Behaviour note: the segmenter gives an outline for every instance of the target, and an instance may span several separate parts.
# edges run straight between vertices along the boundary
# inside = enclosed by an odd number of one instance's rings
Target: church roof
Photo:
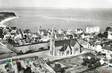
[[[74,46],[76,43],[75,39],[68,39],[64,40],[61,40],[55,41],[55,45],[56,47],[65,45],[69,45]]]

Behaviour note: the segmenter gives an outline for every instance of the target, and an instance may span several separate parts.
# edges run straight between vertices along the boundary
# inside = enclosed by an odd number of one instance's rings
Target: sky
[[[59,8],[112,8],[112,0],[0,0],[0,6],[1,8],[5,8],[6,6],[6,8],[11,7],[44,7]]]

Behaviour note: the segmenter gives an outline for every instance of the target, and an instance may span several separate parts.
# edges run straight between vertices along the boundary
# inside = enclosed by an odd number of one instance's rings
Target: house
[[[83,31],[81,28],[77,28],[75,31],[76,34],[80,34],[84,32]]]
[[[102,50],[102,46],[100,44],[96,44],[98,45],[94,45],[96,46],[94,47],[96,51],[101,52]]]
[[[67,36],[68,35],[72,35],[74,31],[73,31],[69,29],[69,30],[66,31]]]
[[[107,27],[104,33],[104,35],[105,35],[107,39],[112,40],[112,27]]]
[[[92,27],[87,27],[86,29],[86,33],[92,34],[93,33],[99,33],[100,31],[100,27],[96,26]]]
[[[48,30],[44,29],[40,29],[38,30],[38,34],[40,34],[42,36],[48,36],[49,33]]]
[[[92,36],[91,35],[86,33],[82,33],[81,36],[83,39],[91,38]]]
[[[54,35],[55,35],[55,39],[58,40],[63,40],[65,36],[64,32],[65,31],[61,29],[59,30],[55,30]]]
[[[65,36],[64,34],[55,34],[55,39],[59,40],[63,40]]]
[[[66,39],[73,39],[74,37],[74,31],[70,30],[67,30],[65,36],[66,34]]]
[[[57,31],[58,34],[63,34],[64,32],[64,30],[60,29],[58,30]]]
[[[108,31],[108,35],[107,38],[111,40],[112,40],[112,31],[110,31],[112,30]]]

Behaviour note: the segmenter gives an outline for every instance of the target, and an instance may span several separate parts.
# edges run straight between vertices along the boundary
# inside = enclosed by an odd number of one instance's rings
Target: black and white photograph
[[[112,73],[112,0],[0,0],[0,73]]]

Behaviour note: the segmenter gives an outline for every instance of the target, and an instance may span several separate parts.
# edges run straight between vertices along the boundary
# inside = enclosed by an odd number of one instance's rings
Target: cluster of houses
[[[102,34],[99,26],[88,27],[87,26],[85,30],[84,30],[80,28],[75,29],[73,30],[69,30],[71,29],[67,30],[59,29],[60,30],[52,29],[41,29],[43,28],[38,29],[38,31],[34,33],[29,30],[30,29],[24,29],[26,30],[19,29],[15,27],[9,27],[1,26],[0,30],[0,34],[4,36],[0,36],[4,41],[4,39],[6,40],[10,38],[9,42],[12,41],[14,42],[11,44],[16,44],[17,47],[17,45],[19,46],[33,44],[38,44],[40,42],[46,42],[50,44],[49,46],[50,48],[50,54],[54,56],[62,56],[75,55],[81,53],[85,48],[94,49],[98,51],[101,51],[103,47],[104,49],[108,46],[110,51],[111,49],[111,47],[109,42],[112,40],[112,28],[107,27],[105,31]],[[109,43],[109,45],[104,44],[106,43],[105,42]],[[105,36],[106,34],[106,38]],[[107,47],[106,49],[108,49]]]
[[[52,36],[50,42],[50,54],[54,56],[67,56],[76,55],[81,53],[86,49],[93,50],[97,52],[102,52],[102,51],[107,54],[108,53],[110,53],[111,49],[111,42],[110,44],[112,37],[112,27],[111,29],[110,27],[108,31],[104,31],[101,36],[101,37],[99,36],[101,32],[100,29],[100,27],[96,26],[92,27],[87,27],[85,31],[81,29],[76,29],[75,31],[71,30],[73,31],[68,30],[70,31],[66,31],[68,33],[69,32],[69,34],[64,34],[68,36],[68,35],[71,37],[67,38],[63,37],[63,39],[59,40],[57,40],[55,32],[52,32]],[[105,28],[107,29],[109,27]],[[106,37],[104,36],[105,34],[106,36]],[[109,54],[108,58],[110,56]],[[106,32],[107,34],[104,33]]]

